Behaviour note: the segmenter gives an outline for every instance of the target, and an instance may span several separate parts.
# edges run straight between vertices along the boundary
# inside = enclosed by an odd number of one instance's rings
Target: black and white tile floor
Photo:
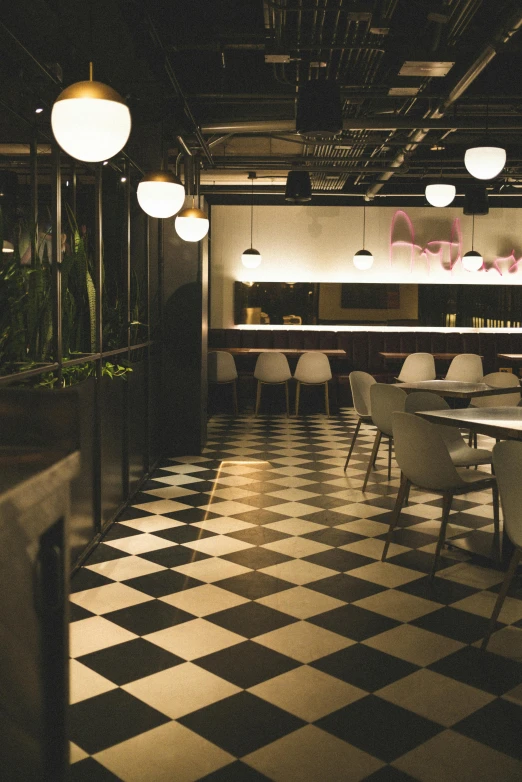
[[[386,563],[379,560],[398,481],[397,469],[388,485],[384,452],[365,494],[360,489],[374,435],[366,427],[345,476],[342,467],[356,419],[348,408],[335,417],[216,417],[211,420],[208,446],[202,456],[166,460],[72,581],[70,738],[72,743],[72,782],[145,782],[234,781],[275,780],[279,782],[402,782],[495,782],[522,779],[522,588],[512,588],[487,654],[478,650],[503,574],[447,549],[433,587],[427,583],[441,503],[434,495],[414,491]],[[457,500],[449,533],[454,538],[473,527],[492,532],[490,494],[476,493]]]

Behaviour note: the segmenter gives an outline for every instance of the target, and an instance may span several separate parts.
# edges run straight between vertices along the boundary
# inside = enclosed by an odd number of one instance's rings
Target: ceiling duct
[[[341,133],[343,125],[339,84],[324,80],[315,80],[304,83],[299,89],[297,100],[296,129],[298,134],[313,139],[329,139]]]
[[[488,196],[485,185],[466,185],[464,193],[464,202],[463,213],[466,215],[486,215],[489,213]]]

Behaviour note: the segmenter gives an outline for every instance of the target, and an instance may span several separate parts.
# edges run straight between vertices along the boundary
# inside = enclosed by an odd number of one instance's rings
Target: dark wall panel
[[[131,494],[136,491],[139,483],[146,471],[147,453],[147,417],[146,380],[146,367],[145,362],[132,363],[132,371],[127,378],[128,427],[129,447],[129,490]]]
[[[126,462],[124,458],[125,428],[125,384],[117,379],[103,377],[100,387],[101,423],[101,512],[102,526],[110,522],[125,499],[125,482]]]

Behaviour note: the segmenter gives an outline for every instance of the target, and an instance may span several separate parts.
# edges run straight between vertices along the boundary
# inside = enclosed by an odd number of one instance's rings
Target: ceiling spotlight
[[[506,161],[506,150],[499,144],[489,137],[486,137],[479,140],[466,150],[464,159],[465,167],[472,176],[478,179],[485,180],[491,179],[495,177],[501,172],[505,165]]]
[[[125,176],[121,176],[120,178],[120,182],[123,183],[125,183],[127,181],[127,177]]]
[[[192,207],[183,209],[179,212],[175,220],[175,229],[179,237],[185,241],[194,242],[200,241],[207,235],[209,228],[209,221],[204,212],[200,209],[195,207],[194,202],[194,196],[192,196]]]
[[[45,110],[41,107],[37,107],[35,110],[35,113],[38,114],[42,113]]]
[[[483,266],[483,258],[481,254],[474,250],[474,214],[472,220],[472,250],[467,252],[462,259],[462,263],[465,270],[469,272],[478,272]]]
[[[456,188],[454,185],[441,182],[427,184],[425,191],[425,195],[429,204],[435,207],[445,207],[451,204],[455,197],[456,193]]]
[[[253,214],[254,192],[254,180],[256,176],[255,172],[249,172],[248,176],[252,183],[251,196],[251,209],[250,220],[251,236],[250,247],[244,251],[241,257],[241,262],[246,268],[253,269],[258,267],[262,261],[262,257],[259,251],[253,248]]]
[[[292,203],[299,204],[311,201],[311,182],[309,173],[306,171],[295,170],[289,172],[287,178],[285,192],[285,200]]]
[[[104,166],[108,165],[108,161],[106,160],[104,161],[103,162],[103,166]]]
[[[364,248],[365,244],[365,223],[366,225],[365,211],[366,207],[364,205],[363,210],[363,249],[355,253],[353,257],[353,265],[359,270],[364,271],[370,269],[372,266],[374,261],[374,257],[372,253]]]
[[[155,171],[145,175],[138,185],[137,192],[137,198],[140,206],[148,215],[158,218],[168,218],[173,216],[182,208],[185,198],[185,190],[179,179],[167,171]]]
[[[129,110],[122,98],[113,88],[92,79],[92,63],[90,63],[90,80],[78,82],[66,88],[58,97],[53,106],[51,117],[52,130],[57,142],[66,153],[79,160],[90,162],[99,162],[112,157],[120,151],[128,140],[131,128],[131,118]]]

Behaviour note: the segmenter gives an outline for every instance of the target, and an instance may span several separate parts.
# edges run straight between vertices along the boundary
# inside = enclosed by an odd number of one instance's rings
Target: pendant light
[[[251,200],[251,238],[250,247],[243,252],[241,259],[243,266],[249,269],[255,269],[261,264],[262,258],[261,254],[253,246],[253,215],[254,193],[254,180],[256,176],[255,172],[249,172],[248,176],[252,183]]]
[[[285,200],[295,204],[301,204],[311,201],[311,182],[309,173],[306,171],[294,170],[288,172],[285,190]]]
[[[63,90],[54,103],[51,115],[51,123],[54,136],[61,148],[68,154],[76,159],[89,162],[98,162],[107,160],[121,151],[128,139],[131,128],[131,118],[129,110],[123,99],[112,87],[93,80],[93,70],[91,61],[89,80],[75,83]]]
[[[200,208],[195,206],[195,196],[192,194],[192,207],[183,209],[180,211],[175,220],[175,229],[179,237],[185,241],[192,242],[196,242],[201,240],[207,235],[209,228],[209,221],[205,214]]]
[[[446,183],[442,181],[438,181],[438,182],[427,185],[425,191],[426,198],[429,204],[435,207],[445,207],[450,205],[454,200],[456,193],[456,188],[454,185]]]
[[[173,216],[182,208],[185,198],[185,190],[179,179],[168,171],[154,171],[145,175],[138,185],[137,192],[138,203],[144,212],[150,216],[158,218],[168,218]]]
[[[472,250],[467,252],[462,259],[462,263],[465,270],[469,272],[475,272],[480,270],[483,266],[483,258],[481,254],[474,250],[474,221],[475,217],[473,214],[472,221]]]
[[[365,215],[365,211],[366,207],[364,205],[363,210],[363,249],[355,253],[353,257],[353,264],[357,269],[362,271],[370,269],[373,264],[374,260],[373,254],[369,251],[365,249],[365,226],[366,222]]]
[[[466,168],[471,175],[477,179],[486,180],[494,178],[501,172],[505,165],[506,161],[506,151],[496,140],[492,139],[488,132],[489,114],[489,98],[486,104],[486,122],[485,135],[479,139],[470,147],[466,150],[464,160]]]

